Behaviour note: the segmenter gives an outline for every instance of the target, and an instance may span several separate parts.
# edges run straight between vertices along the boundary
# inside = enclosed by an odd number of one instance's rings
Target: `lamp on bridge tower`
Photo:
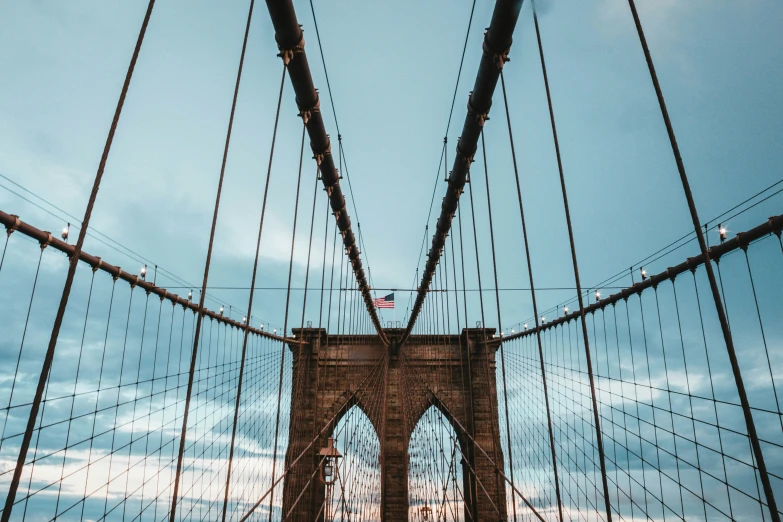
[[[324,513],[325,515],[324,522],[330,522],[331,520],[329,513],[329,503],[331,487],[337,480],[339,472],[339,459],[343,457],[334,445],[334,439],[329,436],[327,446],[323,448],[318,452],[321,459],[320,474],[320,481],[325,484],[327,489],[325,497]]]
[[[432,509],[428,506],[426,505],[420,508],[421,518],[422,522],[432,522],[431,516],[432,512]]]
[[[334,445],[334,439],[330,437],[328,440],[327,446],[318,451],[322,461],[320,478],[322,482],[328,486],[332,485],[336,482],[338,474],[338,467],[339,459],[343,457]]]

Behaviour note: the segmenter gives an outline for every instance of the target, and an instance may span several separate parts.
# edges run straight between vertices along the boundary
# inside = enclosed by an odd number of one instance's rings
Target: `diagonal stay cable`
[[[303,124],[301,143],[298,174],[295,201],[293,223],[293,228],[291,242],[288,277],[288,290],[286,298],[283,335],[287,335],[287,331],[289,315],[290,295],[290,289],[292,277],[296,234],[296,229],[299,205],[303,157],[306,129]],[[272,468],[272,479],[274,479],[277,461],[279,431],[281,412],[281,405],[286,349],[285,342],[281,347],[281,362],[280,367],[275,429]],[[274,491],[273,489],[270,497],[269,514],[269,520],[271,521],[273,501],[274,501]]]

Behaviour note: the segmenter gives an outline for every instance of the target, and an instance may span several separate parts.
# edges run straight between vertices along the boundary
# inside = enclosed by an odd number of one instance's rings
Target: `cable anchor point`
[[[46,240],[42,241],[40,241],[40,246],[41,250],[43,250],[53,241],[53,237],[51,233],[47,231],[44,232],[48,235],[47,236]]]
[[[508,57],[509,49],[507,49],[501,53],[497,53],[493,55],[493,61],[499,70],[502,71],[505,64],[510,61],[510,58]]]
[[[472,117],[476,120],[480,127],[484,128],[483,127],[486,121],[489,121],[489,117],[488,114],[491,107],[491,100],[490,103],[490,107],[488,107],[486,111],[480,112],[474,108],[471,102],[473,92],[472,90],[469,96],[467,105],[468,115]],[[472,161],[472,155],[471,158]]]
[[[14,223],[11,225],[6,225],[6,228],[7,236],[11,237],[9,236],[21,225],[21,221],[18,215],[12,214],[11,217],[14,218]]]
[[[305,43],[303,34],[302,32],[301,37],[299,42],[294,48],[288,49],[279,48],[279,52],[277,56],[282,59],[286,68],[294,58],[296,54],[302,54],[304,51],[304,45]]]

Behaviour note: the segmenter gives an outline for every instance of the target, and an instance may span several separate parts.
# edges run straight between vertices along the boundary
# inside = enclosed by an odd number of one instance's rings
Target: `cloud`
[[[646,35],[653,34],[658,38],[670,39],[677,36],[676,21],[682,11],[687,8],[686,3],[676,0],[656,0],[646,5],[636,6]],[[604,32],[617,34],[621,32],[634,31],[628,0],[602,0],[597,7],[598,19]]]

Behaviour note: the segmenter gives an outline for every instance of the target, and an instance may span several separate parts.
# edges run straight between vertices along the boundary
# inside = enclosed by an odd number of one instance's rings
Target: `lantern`
[[[333,485],[337,481],[339,459],[343,457],[334,446],[334,439],[330,437],[327,442],[327,446],[319,451],[319,455],[321,458],[321,473],[320,478],[323,483],[329,486]]]
[[[420,508],[421,518],[422,522],[431,522],[432,520],[431,516],[432,514],[432,509],[428,506],[424,505],[426,506],[424,506]]]

